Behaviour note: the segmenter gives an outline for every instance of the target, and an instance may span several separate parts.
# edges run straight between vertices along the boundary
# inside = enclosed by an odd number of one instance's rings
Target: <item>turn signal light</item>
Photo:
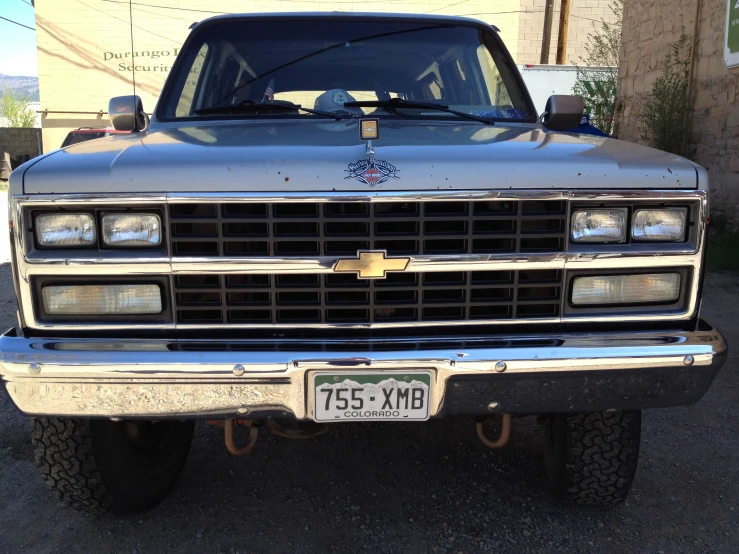
[[[658,274],[617,275],[603,276],[589,276],[579,277],[574,279],[572,294],[572,304],[580,306],[611,304],[632,304],[667,303],[676,301],[680,294],[681,276],[677,273]]]
[[[140,285],[84,285],[62,286],[45,286],[41,291],[46,312],[51,315],[105,315],[128,314],[157,314],[162,312],[162,303],[160,287],[155,284],[144,284]]]

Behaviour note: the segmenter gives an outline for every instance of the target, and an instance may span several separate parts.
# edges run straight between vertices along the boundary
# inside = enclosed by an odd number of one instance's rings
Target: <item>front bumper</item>
[[[650,408],[692,404],[701,398],[725,360],[727,345],[719,332],[702,323],[702,331],[647,332],[475,337],[463,339],[383,339],[343,341],[218,341],[21,338],[10,332],[0,338],[0,376],[17,407],[27,414],[83,417],[168,418],[293,417],[299,419],[313,419],[313,394],[308,385],[312,371],[340,371],[428,369],[432,371],[431,416],[489,413],[490,403],[498,403],[492,411],[515,414],[526,414]]]

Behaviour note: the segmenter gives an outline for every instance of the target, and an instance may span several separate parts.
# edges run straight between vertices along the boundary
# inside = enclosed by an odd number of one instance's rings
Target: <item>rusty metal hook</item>
[[[258,428],[253,426],[252,425],[252,420],[243,420],[243,425],[250,428],[249,438],[245,444],[241,446],[236,445],[234,433],[234,419],[227,419],[224,426],[225,432],[225,443],[226,447],[231,454],[238,456],[242,456],[251,452],[255,445],[258,437]]]
[[[511,430],[511,414],[502,414],[500,434],[496,440],[491,440],[485,433],[483,420],[476,423],[476,429],[478,437],[485,446],[492,449],[496,449],[504,447],[507,443],[509,439]]]

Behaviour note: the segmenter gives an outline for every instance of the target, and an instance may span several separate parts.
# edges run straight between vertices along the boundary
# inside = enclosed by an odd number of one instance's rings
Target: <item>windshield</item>
[[[187,118],[203,119],[228,117],[271,118],[317,117],[295,111],[246,110],[214,114],[203,110],[207,108],[290,102],[308,108],[353,116],[368,114],[390,117],[407,116],[457,118],[454,114],[420,108],[396,110],[361,107],[344,107],[344,103],[355,101],[386,101],[392,98],[442,105],[454,110],[491,119],[531,121],[535,118],[514,66],[493,33],[471,26],[429,22],[403,22],[383,20],[333,20],[308,18],[301,21],[288,19],[220,21],[206,24],[193,32],[192,40],[176,66],[158,111],[160,119]]]

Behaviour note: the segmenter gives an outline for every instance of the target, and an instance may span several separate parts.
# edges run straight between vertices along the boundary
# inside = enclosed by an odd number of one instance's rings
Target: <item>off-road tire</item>
[[[32,423],[32,442],[38,464],[47,484],[64,503],[76,509],[96,513],[130,514],[144,511],[159,502],[174,485],[186,462],[193,436],[194,422],[115,422],[104,420],[89,420],[46,418],[33,418]]]
[[[639,453],[641,422],[641,411],[611,411],[568,415],[560,414],[549,416],[546,421],[545,434],[545,464],[547,476],[556,494],[564,500],[586,505],[611,506],[623,502],[627,496],[636,472]]]

